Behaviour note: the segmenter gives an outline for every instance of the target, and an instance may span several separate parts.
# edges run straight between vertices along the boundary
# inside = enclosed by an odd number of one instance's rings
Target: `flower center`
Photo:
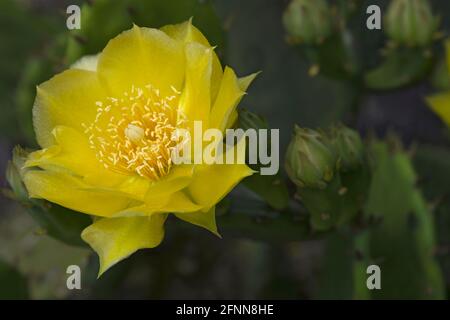
[[[125,174],[137,174],[155,181],[169,173],[172,164],[171,153],[177,142],[172,138],[176,129],[184,126],[185,122],[178,112],[179,92],[173,89],[175,95],[162,97],[159,91],[150,84],[142,88],[132,87],[130,91],[124,93],[119,97],[109,97],[102,101],[96,102],[97,112],[94,122],[88,126],[84,124],[88,135],[90,147],[95,151],[97,159],[108,169]]]
[[[131,141],[135,143],[136,143],[145,137],[145,133],[144,129],[138,126],[131,124],[129,124],[125,130],[125,136]]]

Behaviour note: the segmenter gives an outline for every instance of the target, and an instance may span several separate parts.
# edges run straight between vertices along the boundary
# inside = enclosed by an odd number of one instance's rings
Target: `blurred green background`
[[[231,65],[240,76],[262,70],[240,106],[267,118],[270,128],[280,128],[280,153],[283,158],[295,123],[305,127],[323,127],[341,121],[356,129],[365,137],[376,136],[382,139],[395,134],[410,151],[391,156],[383,143],[374,147],[378,165],[374,171],[367,210],[375,216],[386,214],[382,226],[370,233],[363,227],[355,231],[355,226],[321,234],[313,233],[302,224],[304,208],[298,203],[290,203],[289,215],[276,211],[276,196],[283,193],[270,182],[259,191],[251,182],[238,186],[220,206],[224,214],[218,221],[224,239],[218,239],[202,229],[169,221],[166,238],[157,249],[141,251],[120,263],[96,281],[98,258],[86,247],[70,246],[47,235],[48,231],[39,226],[20,204],[13,200],[4,175],[0,175],[3,194],[0,198],[0,298],[44,299],[119,298],[237,299],[270,298],[302,299],[447,298],[450,292],[450,151],[448,128],[425,104],[425,96],[447,88],[438,77],[444,63],[444,51],[438,42],[430,48],[434,53],[429,69],[403,83],[405,72],[413,71],[414,66],[406,64],[382,74],[382,84],[399,81],[400,85],[382,89],[363,85],[360,76],[349,78],[324,71],[311,78],[311,68],[316,65],[304,54],[306,49],[289,44],[281,19],[289,1],[279,0],[149,0],[145,1],[129,0],[64,1],[58,0],[0,0],[0,172],[4,173],[14,145],[36,147],[31,119],[31,110],[37,85],[64,69],[83,55],[98,53],[111,38],[132,25],[155,27],[181,22],[190,17],[216,47],[223,65]],[[328,1],[340,11],[350,2],[356,5],[345,21],[345,30],[351,30],[351,55],[347,58],[356,65],[361,75],[382,64],[386,37],[384,31],[366,29],[366,7],[377,3],[384,11],[389,1],[336,1]],[[366,277],[365,269],[370,263],[382,264],[382,269],[393,270],[382,277],[383,292],[369,292],[365,289]],[[66,8],[70,3],[83,6],[81,31],[66,30]],[[444,36],[450,32],[450,1],[432,0],[433,12],[441,16],[441,28]],[[66,289],[66,267],[73,264],[82,267],[82,291]],[[388,202],[391,198],[415,204],[406,210]],[[331,43],[328,50],[338,63],[339,46]],[[293,184],[287,183],[288,194],[293,195]],[[401,211],[403,215],[396,220],[391,218]],[[398,173],[405,167],[413,173]],[[427,248],[426,259],[422,254],[422,247]],[[229,217],[229,210],[240,214]]]

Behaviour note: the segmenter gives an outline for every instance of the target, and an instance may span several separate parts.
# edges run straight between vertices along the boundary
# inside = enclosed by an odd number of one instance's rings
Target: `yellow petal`
[[[172,25],[168,25],[161,27],[161,31],[165,32],[167,35],[176,40],[181,41],[184,43],[197,42],[207,47],[211,47],[209,42],[199,29],[192,25],[192,18],[182,23]]]
[[[432,108],[442,119],[449,127],[450,125],[450,93],[443,93],[445,94],[441,94],[430,97],[427,100],[429,104],[430,104]]]
[[[172,38],[185,43],[196,42],[201,44],[207,47],[212,47],[204,35],[192,24],[192,18],[187,21],[179,24],[173,25],[167,25],[161,28],[162,32],[163,31]],[[222,77],[223,72],[221,64],[217,55],[214,51],[212,54],[212,64],[211,87],[211,101],[215,101],[218,93]]]
[[[95,119],[96,111],[95,102],[104,98],[106,94],[97,77],[97,73],[79,69],[69,69],[55,76],[46,82],[37,87],[37,96],[33,108],[33,122],[37,140],[41,147],[45,148],[51,146],[54,142],[54,137],[51,132],[56,126],[61,125],[71,127],[81,132],[84,130],[82,123],[89,124]]]
[[[189,121],[202,121],[204,127],[207,127],[209,116],[211,103],[210,96],[210,88],[212,65],[212,49],[197,43],[190,43],[186,45],[186,81],[183,93],[180,102],[180,109]]]
[[[58,126],[53,131],[56,142],[54,146],[31,153],[25,164],[25,167],[37,166],[42,168],[62,171],[70,174],[74,174],[82,178],[85,185],[81,189],[85,191],[100,193],[109,193],[111,196],[128,197],[136,200],[143,201],[152,183],[147,179],[137,176],[129,176],[113,172],[113,171],[106,169],[99,163],[90,147],[86,136],[71,128],[62,126]]]
[[[157,201],[157,199],[162,196],[169,195],[178,191],[186,187],[190,183],[192,176],[194,172],[194,165],[177,165],[172,167],[168,175],[157,181],[151,183],[147,192],[146,196],[147,202],[154,202],[155,197]]]
[[[223,131],[233,125],[237,119],[238,115],[236,109],[237,106],[244,95],[248,87],[257,75],[257,73],[238,79],[236,75],[232,69],[226,66],[218,95],[211,112],[211,119],[210,126],[213,128],[217,128]]]
[[[129,256],[140,249],[158,247],[164,236],[164,230],[163,226],[167,215],[161,214],[148,217],[110,218],[99,219],[82,232],[82,239],[86,242],[99,254],[100,264],[99,276],[101,275],[113,265]]]
[[[61,154],[61,147],[57,145],[52,145],[50,147],[32,152],[28,156],[24,164],[24,168],[39,167],[44,168],[48,168],[54,166],[58,166],[54,162],[57,157]]]
[[[80,179],[63,172],[43,170],[26,170],[23,180],[31,198],[42,198],[70,209],[88,214],[102,216],[109,216],[130,206],[133,202],[128,198],[106,193],[83,190],[89,187]]]
[[[90,148],[86,137],[72,128],[64,126],[58,126],[53,129],[52,133],[56,144],[49,148],[37,151],[30,154],[28,159],[25,164],[25,167],[39,166],[44,168],[49,165],[54,166],[59,166],[67,169],[78,175],[83,175],[89,172],[94,172],[101,168],[99,163],[95,157],[95,155]]]
[[[147,216],[159,213],[175,213],[179,212],[182,213],[198,211],[202,208],[200,205],[194,203],[186,194],[181,191],[175,193],[170,195],[166,195],[158,198],[158,201],[149,202],[144,204],[121,211],[114,215],[114,217],[122,217],[143,216]]]
[[[84,182],[89,182],[92,183],[82,188],[83,191],[88,191],[98,193],[102,193],[109,196],[113,197],[117,196],[120,197],[124,197],[136,200],[140,202],[145,201],[146,195],[148,191],[150,186],[150,182],[148,179],[138,176],[124,176],[120,182],[114,181],[110,182],[106,181],[101,181],[102,176],[100,175],[94,177],[90,176],[89,179],[84,179]],[[107,179],[109,177],[103,176],[103,179]]]
[[[191,212],[200,210],[201,206],[193,202],[191,198],[190,198],[183,192],[179,191],[171,195],[168,202],[158,210],[161,212],[175,213],[178,212]]]
[[[137,176],[128,176],[114,173],[99,166],[98,172],[91,172],[87,169],[86,171],[79,175],[80,180],[83,184],[77,187],[82,191],[97,193],[102,193],[111,197],[119,196],[134,199],[140,201],[144,201],[150,186],[150,180]],[[35,166],[57,173],[60,172],[69,175],[73,175],[77,173],[69,169],[71,165],[70,160],[73,158],[67,157],[61,153],[59,146],[52,146],[52,147],[32,153],[25,164],[24,168]],[[54,153],[55,148],[58,152]]]
[[[102,187],[100,183],[91,187],[90,190],[100,192],[104,192],[120,196],[124,196],[147,203],[149,207],[154,208],[153,213],[169,200],[171,195],[186,187],[189,183],[193,174],[194,166],[192,165],[182,165],[180,166],[174,166],[168,175],[157,181],[151,181],[145,178],[138,176],[126,176],[121,183],[117,183],[109,187]]]
[[[239,86],[242,91],[247,91],[248,88],[252,82],[253,82],[257,75],[259,75],[260,72],[256,72],[247,76],[239,78],[238,80]]]
[[[217,229],[216,221],[215,216],[215,207],[208,209],[210,210],[185,213],[176,213],[175,216],[185,221],[195,225],[199,226],[208,230],[219,237],[221,237]]]
[[[187,191],[195,203],[202,205],[205,209],[209,209],[217,203],[227,194],[244,178],[253,174],[255,172],[244,164],[214,164],[210,165],[201,165],[197,166],[191,184],[187,187]],[[236,154],[245,152],[245,139],[241,139],[233,148],[229,148],[226,152],[224,162],[228,153],[233,153],[237,157],[239,156]]]
[[[201,204],[203,207],[208,208],[214,205],[222,199],[227,194],[244,178],[254,173],[246,164],[215,164],[213,165],[204,165],[197,171],[191,183],[188,188],[190,194],[195,202]]]
[[[218,96],[211,111],[211,118],[210,127],[217,128],[223,132],[225,129],[231,114],[235,109],[245,92],[241,90],[239,85],[238,80],[234,72],[230,67],[226,67],[224,73],[224,74]]]
[[[181,90],[184,78],[185,65],[184,60],[184,47],[182,43],[171,38],[161,31],[156,29],[146,28],[142,28],[135,26],[130,30],[126,31],[110,41],[100,55],[97,70],[102,81],[110,90],[112,94],[121,94],[131,89],[132,85],[142,87],[150,84],[159,90],[165,96],[169,96],[173,95],[173,91],[172,86],[178,90]]]
[[[88,55],[81,58],[73,64],[70,68],[73,69],[77,69],[91,71],[96,71],[98,62],[99,54],[95,55]]]

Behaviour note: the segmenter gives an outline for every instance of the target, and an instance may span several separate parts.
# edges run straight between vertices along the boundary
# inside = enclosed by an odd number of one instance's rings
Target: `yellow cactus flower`
[[[70,68],[37,87],[37,95],[33,109],[33,120],[37,140],[42,149],[28,155],[22,178],[31,197],[41,198],[93,217],[93,223],[83,231],[81,236],[100,256],[100,275],[113,265],[139,249],[156,247],[164,236],[164,222],[170,213],[183,220],[205,228],[218,235],[215,219],[215,205],[243,178],[254,173],[246,164],[174,164],[169,155],[175,143],[170,138],[177,128],[192,128],[192,121],[202,121],[203,128],[216,128],[223,132],[233,124],[237,117],[236,107],[255,75],[239,78],[230,67],[223,69],[214,49],[200,31],[189,21],[181,24],[164,26],[160,29],[134,27],[111,40],[100,54],[83,58]],[[235,152],[236,145],[228,152]]]
[[[450,128],[450,92],[446,92],[444,93],[438,94],[428,98],[427,101],[428,103],[436,114],[441,117],[441,118]],[[446,44],[447,54],[447,63],[449,74],[450,76],[450,40],[448,40]]]

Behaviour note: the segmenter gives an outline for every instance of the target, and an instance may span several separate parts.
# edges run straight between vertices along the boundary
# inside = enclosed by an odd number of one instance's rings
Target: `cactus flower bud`
[[[318,188],[322,189],[326,187],[328,182],[332,180],[336,166],[337,158],[334,148],[331,142],[325,134],[321,132],[309,129],[302,129],[296,125],[294,135],[288,147],[286,156],[285,165],[286,170],[289,177],[297,186],[302,187]]]
[[[267,129],[270,127],[269,126],[266,120],[262,117],[246,109],[241,109],[239,112],[239,124],[241,128],[245,130],[250,129]]]
[[[439,22],[439,18],[433,15],[429,0],[393,0],[389,6],[388,9],[385,22],[386,26],[386,31],[389,37],[397,43],[403,45],[414,47],[426,46],[432,42],[434,34],[438,28]]]
[[[340,167],[344,171],[348,171],[357,167],[363,162],[363,144],[360,137],[359,133],[356,131],[343,125],[339,125],[331,128],[331,135],[332,139],[335,149],[338,154]]]
[[[13,159],[9,162],[7,167],[6,178],[16,198],[21,201],[25,202],[29,200],[29,196],[27,191],[23,183],[21,175],[21,170],[26,170],[23,167],[28,153],[20,147],[16,146],[13,152]]]
[[[323,0],[292,0],[283,15],[283,24],[291,40],[295,43],[316,44],[320,43],[331,34],[332,29],[331,18],[331,13],[327,3]]]

